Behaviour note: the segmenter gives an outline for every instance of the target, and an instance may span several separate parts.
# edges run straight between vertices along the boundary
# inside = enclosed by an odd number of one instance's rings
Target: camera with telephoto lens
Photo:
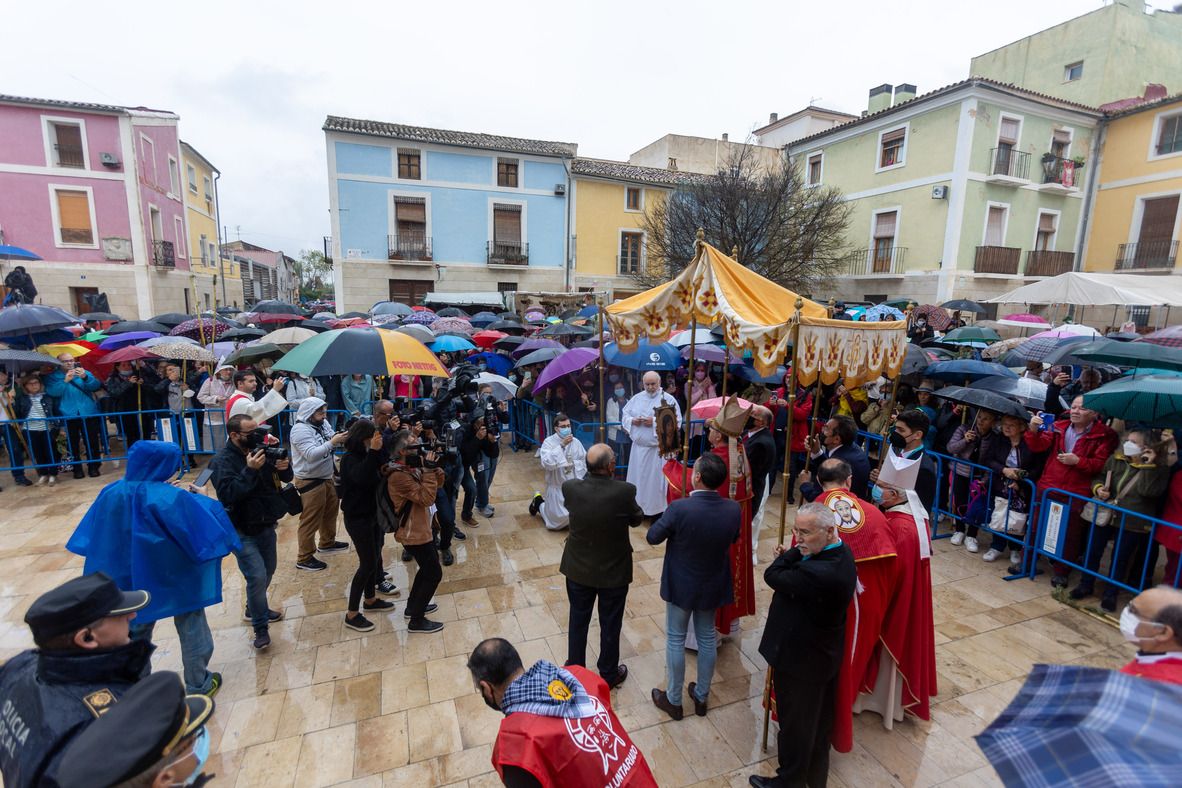
[[[268,425],[257,425],[249,435],[249,442],[246,449],[248,454],[261,449],[264,453],[265,459],[269,462],[275,462],[288,459],[289,455],[288,449],[279,445],[266,445],[267,437],[271,435],[272,427]]]
[[[476,377],[480,372],[473,364],[459,364],[453,371],[453,375],[435,392],[431,402],[421,410],[423,429],[432,431],[439,443],[440,463],[458,462],[459,448],[464,432],[464,425],[478,409]]]
[[[439,460],[430,461],[425,458],[428,453],[435,453],[438,457],[443,452],[444,446],[438,441],[412,444],[406,447],[404,458],[404,464],[411,468],[435,468],[440,466]]]

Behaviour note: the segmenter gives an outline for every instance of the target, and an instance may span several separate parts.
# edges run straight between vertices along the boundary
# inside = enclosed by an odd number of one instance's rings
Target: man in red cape
[[[1138,649],[1134,659],[1121,668],[1121,672],[1150,680],[1182,685],[1182,591],[1164,586],[1147,589],[1132,599],[1120,616],[1121,635]]]
[[[722,406],[717,415],[707,420],[708,438],[712,452],[721,458],[727,467],[727,481],[716,491],[723,497],[738,501],[741,506],[741,531],[739,539],[730,547],[730,558],[734,590],[734,602],[719,609],[716,615],[716,629],[724,637],[738,630],[738,618],[755,614],[755,598],[751,530],[753,515],[752,487],[749,467],[740,437],[747,424],[750,408],[743,409],[739,404],[737,396],[732,395]],[[668,483],[668,498],[669,502],[688,494],[683,487],[689,476],[684,465],[674,458],[666,462],[663,471]],[[687,632],[687,648],[694,649]]]
[[[873,690],[872,665],[876,668],[880,640],[888,606],[895,592],[897,546],[885,515],[871,503],[858,498],[849,489],[852,479],[852,467],[842,460],[831,458],[822,463],[817,472],[817,480],[823,491],[816,501],[833,509],[839,536],[853,554],[857,568],[858,586],[847,611],[845,645],[835,701],[835,716],[831,739],[834,748],[841,753],[851,752],[853,743],[853,709],[858,693]]]

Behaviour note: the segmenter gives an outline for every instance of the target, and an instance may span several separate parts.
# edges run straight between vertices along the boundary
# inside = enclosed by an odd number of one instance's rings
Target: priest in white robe
[[[643,389],[631,398],[621,411],[621,425],[632,441],[626,479],[637,488],[636,500],[646,516],[653,517],[662,514],[667,506],[667,483],[663,473],[663,461],[660,455],[658,438],[655,427],[654,409],[666,403],[674,408],[678,425],[682,424],[682,414],[675,398],[661,389],[660,375],[656,372],[650,371],[643,376]]]
[[[541,515],[546,528],[550,530],[565,530],[569,524],[569,513],[565,506],[562,486],[565,481],[584,478],[587,471],[585,446],[573,437],[570,418],[560,412],[554,418],[554,432],[545,439],[537,453],[545,474],[546,490],[544,494],[535,494],[529,509],[531,515]]]

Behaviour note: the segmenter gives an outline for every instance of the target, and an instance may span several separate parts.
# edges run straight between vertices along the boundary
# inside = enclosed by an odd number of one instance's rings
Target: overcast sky
[[[74,0],[78,14],[54,2],[8,2],[0,51],[0,93],[168,109],[180,115],[180,134],[221,169],[221,219],[229,235],[294,255],[302,248],[319,248],[329,228],[323,119],[328,114],[578,143],[581,155],[620,159],[667,133],[742,139],[775,112],[785,116],[811,102],[856,114],[865,107],[870,86],[914,82],[922,93],[968,76],[969,58],[1101,6],[1100,0],[995,0],[987,5],[928,0],[819,2],[645,2],[370,2],[133,2],[86,4]]]

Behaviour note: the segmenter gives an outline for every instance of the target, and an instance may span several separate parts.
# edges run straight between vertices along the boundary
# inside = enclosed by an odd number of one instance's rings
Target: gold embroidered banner
[[[899,375],[905,357],[907,344],[906,321],[874,322],[867,323],[802,316],[799,329],[798,346],[796,353],[796,379],[803,385],[811,385],[818,377],[828,386],[841,378],[847,387],[855,386],[882,375],[893,379]]]

